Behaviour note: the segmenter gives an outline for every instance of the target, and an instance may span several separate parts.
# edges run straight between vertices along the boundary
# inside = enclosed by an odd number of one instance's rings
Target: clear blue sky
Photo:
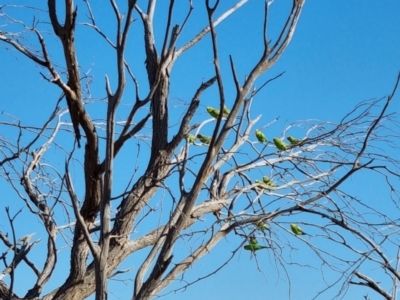
[[[256,86],[260,86],[264,81],[284,71],[283,76],[266,87],[253,102],[253,117],[262,114],[261,127],[279,116],[279,120],[270,129],[271,135],[279,137],[285,125],[297,120],[314,119],[337,121],[360,101],[389,94],[400,69],[400,2],[395,0],[379,1],[349,1],[345,0],[329,1],[307,0],[295,34],[289,46],[277,64],[257,81]],[[274,257],[267,251],[259,251],[255,257],[244,251],[240,251],[226,267],[215,275],[197,283],[182,293],[170,294],[162,299],[248,299],[252,297],[260,299],[289,299],[288,280],[280,267],[277,273]],[[4,44],[0,44],[0,88],[2,92],[0,96],[1,110],[16,116],[26,124],[39,125],[43,123],[60,93],[57,88],[46,83],[39,75],[40,69]],[[228,55],[232,55],[238,75],[241,80],[249,73],[251,64],[259,60],[262,43],[262,33],[263,1],[251,1],[217,28],[219,45],[228,106],[232,103],[234,93],[229,67]],[[211,78],[213,69],[208,37],[190,52],[185,53],[172,71],[171,97],[173,101],[189,101],[201,81]],[[82,70],[89,71],[93,78],[92,97],[104,97],[104,75],[108,74],[115,87],[113,57],[106,44],[86,28],[79,27],[77,31],[78,55]],[[319,269],[303,268],[299,266],[288,266],[287,270],[291,279],[291,297],[295,300],[310,299],[325,286]],[[238,244],[236,238],[229,238],[215,248],[210,255],[200,260],[189,271],[183,280],[196,280],[219,266],[222,257],[227,257]],[[275,0],[270,9],[270,38],[274,41],[287,13],[291,0]],[[383,191],[362,185],[368,178],[353,178],[348,185],[349,191],[368,201],[374,201]],[[203,1],[194,0],[196,18],[190,22],[178,46],[188,41],[194,31],[202,28],[206,23]],[[127,53],[127,59],[140,78],[143,79],[144,52],[134,50]],[[111,12],[108,4],[97,9],[93,0],[93,10],[99,21],[99,25],[112,35],[113,22],[103,17]],[[305,245],[294,241],[298,250],[287,254],[302,264],[312,264],[307,259],[315,259]],[[0,188],[4,191],[0,201],[15,210],[24,206],[1,180]],[[132,295],[131,286],[111,280],[109,289],[122,299],[128,299]],[[371,300],[380,299],[373,291],[351,286],[346,299],[362,299],[362,295],[368,294]],[[142,38],[138,19],[133,25],[128,47],[134,47]],[[201,106],[215,105],[215,90],[202,97]],[[36,225],[23,223],[16,227],[19,235],[29,234]],[[98,118],[105,118],[105,105],[99,103],[92,113]],[[66,263],[56,271],[62,274],[62,267],[69,269],[68,253],[64,249],[59,256]],[[183,109],[178,106],[171,114],[171,124],[176,124]],[[9,227],[3,209],[0,213],[2,217],[0,231],[7,231]],[[47,287],[46,292],[65,280],[64,275],[60,275]],[[122,103],[130,104],[133,89],[131,84]],[[400,111],[400,100],[398,95],[389,111]],[[132,266],[135,271],[140,264],[132,260],[123,264],[122,268]],[[81,6],[78,22],[83,22],[85,11],[80,0],[76,2]],[[22,19],[32,22],[32,15],[15,12]],[[320,299],[331,299],[336,295],[334,290],[323,295]],[[176,21],[180,21],[186,9],[186,0],[183,10],[178,10]],[[46,36],[50,47],[59,47],[52,37]],[[156,43],[160,46],[162,36],[160,31],[156,37]],[[236,1],[222,1],[227,8]],[[17,283],[17,290],[26,288],[23,283]],[[141,85],[143,96],[146,90],[146,84]],[[0,134],[9,135],[2,126]],[[31,253],[40,257],[40,251],[36,250]],[[389,153],[397,155],[392,149],[384,149]],[[133,279],[133,272],[123,277]],[[124,111],[120,110],[118,116],[123,119]],[[205,114],[197,116],[199,121],[205,118]],[[22,215],[26,216],[30,213],[25,209]],[[11,120],[3,115],[0,120]],[[24,274],[18,273],[19,279],[24,278]],[[16,3],[31,3],[24,1],[12,1]],[[43,240],[37,249],[45,246]],[[54,53],[54,60],[61,59]],[[144,257],[142,252],[135,257]],[[333,277],[325,278],[330,283]],[[61,154],[54,149],[54,155]],[[63,172],[62,158],[60,168]]]

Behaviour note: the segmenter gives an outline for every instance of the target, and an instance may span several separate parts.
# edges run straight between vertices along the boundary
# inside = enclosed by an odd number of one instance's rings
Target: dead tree
[[[184,275],[200,258],[212,252],[213,247],[230,235],[240,240],[232,255],[244,247],[252,252],[265,247],[275,259],[277,268],[284,268],[287,261],[284,249],[293,249],[291,240],[299,238],[333,272],[341,274],[341,279],[326,289],[342,285],[341,294],[351,284],[367,286],[391,300],[396,297],[360,271],[367,261],[385,269],[396,290],[400,272],[383,248],[398,237],[398,221],[341,188],[343,183],[359,173],[368,172],[382,176],[386,181],[395,209],[398,203],[399,160],[385,154],[379,147],[398,143],[398,135],[391,131],[396,121],[388,109],[397,88],[398,78],[392,93],[385,98],[360,103],[339,122],[301,120],[284,128],[278,141],[290,136],[295,129],[303,135],[277,148],[272,141],[257,141],[254,126],[262,119],[249,109],[263,87],[279,76],[264,81],[257,89],[255,84],[279,59],[290,42],[304,5],[304,0],[294,0],[280,33],[274,42],[266,38],[270,3],[263,5],[263,49],[243,81],[236,72],[234,56],[220,58],[217,34],[219,23],[228,21],[231,15],[239,13],[248,0],[238,0],[235,5],[222,11],[218,10],[224,3],[206,1],[204,8],[194,8],[192,1],[188,1],[184,18],[175,24],[178,3],[171,0],[165,10],[165,22],[161,25],[156,19],[157,0],[149,0],[146,7],[139,6],[136,1],[110,1],[109,15],[100,18],[87,0],[75,5],[72,0],[61,1],[49,0],[46,7],[18,7],[3,5],[0,9],[5,26],[1,27],[0,41],[37,65],[41,77],[60,89],[60,97],[53,103],[54,109],[42,126],[34,127],[17,118],[6,116],[0,123],[9,133],[1,137],[1,175],[26,207],[23,213],[40,222],[47,243],[44,264],[40,269],[29,257],[29,251],[40,242],[31,235],[18,239],[15,233],[11,238],[2,231],[0,237],[7,250],[2,253],[6,266],[0,278],[0,299],[18,299],[13,290],[14,274],[22,261],[31,269],[35,284],[24,294],[23,299],[83,299],[94,293],[97,299],[108,299],[108,278],[127,272],[133,279],[131,299],[150,299],[159,294],[177,278]],[[207,49],[212,57],[213,74],[197,85],[178,122],[171,123],[170,115],[174,108],[171,85],[176,84],[173,69],[177,61],[189,53],[205,38],[211,39],[211,47]],[[108,62],[113,62],[115,76],[105,75],[104,95],[97,98],[92,95],[92,77],[80,67],[78,30],[89,30],[98,34],[111,52]],[[65,278],[64,283],[49,293],[43,294],[44,285],[57,273],[59,250],[67,246],[69,250],[70,270],[68,274],[56,274]],[[181,41],[183,33],[191,28],[193,19],[199,22],[195,9],[203,9],[207,16],[203,29],[192,34],[187,42]],[[128,270],[121,270],[119,266],[142,248],[147,251],[134,275]],[[340,246],[353,254],[352,260],[333,253],[316,242],[321,239]],[[203,94],[212,92],[216,105],[213,116],[208,116],[202,101]],[[128,43],[133,23],[143,30],[135,35],[144,40],[142,44]],[[12,16],[15,8],[31,13],[32,24]],[[307,228],[308,238],[290,232],[290,223]],[[145,58],[143,70],[145,77],[138,75],[137,62],[141,50]],[[227,97],[226,82],[234,83],[234,97]],[[21,216],[9,214],[12,231]],[[220,60],[229,61],[230,73],[225,75]],[[269,138],[268,131],[274,122],[258,126]],[[177,247],[181,242],[191,246],[181,253]],[[155,38],[160,29],[164,33],[160,43]],[[221,261],[215,272],[227,263],[228,258]],[[108,29],[101,24],[111,16]],[[335,265],[339,260],[345,267],[338,269]],[[51,153],[50,149],[57,149],[57,155]],[[191,282],[175,289],[186,288]],[[101,109],[105,101],[107,109]],[[95,117],[101,110],[101,118]]]

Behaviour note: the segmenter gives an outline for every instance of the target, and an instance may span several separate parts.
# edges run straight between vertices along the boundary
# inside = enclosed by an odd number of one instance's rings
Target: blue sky
[[[262,114],[260,128],[279,116],[278,120],[268,129],[271,136],[281,136],[284,126],[297,120],[312,119],[337,121],[360,101],[384,96],[390,93],[400,68],[400,2],[395,0],[381,1],[327,1],[307,0],[293,39],[280,60],[255,83],[260,87],[264,81],[285,71],[283,76],[271,83],[258,94],[252,105],[252,117]],[[255,258],[245,251],[240,251],[225,268],[213,276],[201,281],[190,287],[183,293],[172,293],[162,299],[246,299],[252,297],[263,299],[289,299],[288,281],[282,269],[275,266],[277,260],[267,251],[260,251]],[[0,86],[2,92],[0,96],[1,110],[17,117],[27,124],[38,125],[43,123],[60,93],[56,87],[45,82],[38,73],[41,69],[5,45],[0,43],[0,63],[2,67]],[[234,94],[232,79],[229,69],[229,54],[233,57],[238,75],[242,82],[261,55],[263,1],[251,1],[217,28],[220,55],[228,106],[232,103]],[[172,72],[171,99],[177,103],[170,115],[172,125],[176,123],[185,107],[182,103],[189,101],[201,81],[212,77],[213,68],[209,37],[205,39],[178,60]],[[104,41],[95,36],[86,28],[80,26],[77,31],[78,55],[82,70],[94,77],[90,95],[95,98],[104,98],[104,75],[111,77],[111,85],[115,86],[114,56]],[[310,299],[324,287],[320,270],[293,265],[286,268],[289,273],[292,299]],[[207,256],[200,260],[189,271],[185,279],[195,280],[219,266],[222,257],[228,257],[238,245],[236,238],[227,238]],[[143,79],[144,54],[137,45],[141,43],[141,25],[138,19],[133,25],[128,45],[127,58],[139,79]],[[345,188],[371,204],[384,192],[363,183],[374,178],[361,177],[351,178]],[[290,0],[275,0],[270,9],[270,39],[274,41],[290,7]],[[195,19],[190,22],[177,46],[183,45],[198,30],[206,24],[203,1],[195,1]],[[108,5],[97,8],[92,2],[93,10],[99,21],[99,25],[111,35],[114,23],[106,17],[110,9]],[[293,259],[303,264],[316,257],[298,240],[292,241],[299,250],[288,253]],[[131,296],[131,286],[111,280],[110,289],[123,300]],[[368,292],[370,299],[381,299],[374,292],[357,287],[351,287],[345,299],[359,299]],[[1,180],[0,187],[12,196],[1,201],[16,211],[23,206]],[[215,105],[215,88],[205,93],[201,100],[201,107]],[[104,118],[106,105],[100,102],[89,108],[96,118]],[[36,225],[23,223],[16,227],[19,235],[29,234]],[[132,103],[133,87],[130,81],[122,105]],[[130,261],[124,263],[123,267],[133,266],[134,270],[139,266],[135,259],[143,257],[145,251],[140,252]],[[57,272],[69,269],[67,251],[62,251],[59,259],[66,262]],[[136,162],[129,162],[129,167],[122,159],[116,162],[117,167],[133,169]],[[398,95],[389,110],[393,112],[400,110],[400,100]],[[176,21],[181,21],[186,9],[186,4],[177,10]],[[32,15],[15,10],[18,17],[27,21],[32,20]],[[0,230],[5,231],[9,228],[3,210]],[[64,276],[60,275],[48,286],[49,290],[64,280]],[[52,37],[46,36],[49,45],[54,49],[59,46]],[[81,1],[76,1],[81,6],[79,22],[83,22],[85,13]],[[205,110],[199,109],[198,122],[207,117]],[[335,291],[324,294],[320,299],[332,299]],[[121,108],[118,112],[118,118],[123,119],[126,112]],[[162,32],[156,34],[156,43],[161,44]],[[54,149],[51,155],[58,156],[63,155],[61,151]],[[384,152],[396,156],[395,150],[388,148]],[[79,175],[77,171],[75,184],[79,192]],[[116,189],[123,187],[127,178],[121,178],[121,186],[116,185]],[[144,168],[145,159],[141,158],[138,168]],[[141,86],[142,97],[146,91],[144,80]],[[231,0],[223,3],[227,8],[235,2]],[[0,134],[11,135],[2,127]],[[145,145],[140,152],[145,156],[147,151]],[[53,51],[54,60],[62,59]],[[328,277],[325,281],[332,282],[335,277]],[[127,151],[136,148],[133,142]],[[31,253],[40,257],[40,250]],[[30,213],[25,209],[22,215],[26,216]],[[25,278],[23,272],[18,274],[19,278]],[[11,119],[3,115],[1,121]],[[63,156],[59,167],[63,170]]]

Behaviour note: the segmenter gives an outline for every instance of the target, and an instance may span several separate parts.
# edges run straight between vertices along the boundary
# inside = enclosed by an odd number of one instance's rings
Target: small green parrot
[[[292,232],[296,235],[306,235],[306,234],[301,228],[301,227],[293,223],[290,224],[290,225]]]
[[[267,183],[263,182],[259,180],[255,180],[255,183],[259,184],[258,185],[258,187],[265,189],[270,189],[272,187],[277,187],[277,185],[271,181],[270,181]]]
[[[253,235],[251,238],[250,236],[249,243],[252,245],[258,245],[258,243],[255,237]]]
[[[268,226],[262,221],[260,221],[254,224],[258,227],[256,228],[260,229],[262,231],[269,230]]]
[[[278,150],[283,151],[287,150],[287,146],[286,145],[283,141],[278,138],[273,138],[273,141],[275,145],[278,149]]]
[[[220,110],[217,109],[212,107],[207,107],[207,111],[212,117],[217,118],[218,118],[218,117],[220,114]]]
[[[268,141],[266,137],[261,131],[257,129],[255,132],[256,137],[259,142],[262,143],[267,143]]]
[[[230,111],[224,104],[223,114],[227,116],[228,114],[229,116]]]
[[[263,246],[259,245],[257,241],[254,237],[250,237],[249,244],[244,246],[244,249],[247,250],[254,252],[268,247]]]
[[[268,248],[269,247],[258,245],[260,244],[248,244],[250,245],[246,245],[245,244],[244,249],[247,250],[254,252],[262,249]]]
[[[293,137],[294,136],[288,136],[287,139],[292,145],[297,145],[301,143],[301,140],[298,139]]]
[[[199,139],[201,143],[208,145],[209,145],[211,141],[211,137],[206,136],[199,134],[196,135],[197,139]]]
[[[270,187],[277,187],[277,186],[274,182],[270,181],[267,185]]]
[[[264,176],[263,177],[263,182],[266,184],[268,184],[272,181],[268,178],[270,177]]]
[[[191,134],[187,134],[185,137],[189,144],[193,144],[195,142],[196,138],[195,136]]]

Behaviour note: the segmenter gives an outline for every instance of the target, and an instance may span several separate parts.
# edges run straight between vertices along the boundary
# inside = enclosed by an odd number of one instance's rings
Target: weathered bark
[[[49,13],[52,25],[55,33],[59,37],[63,47],[65,62],[68,72],[68,81],[66,85],[59,83],[65,94],[78,145],[79,147],[81,138],[79,127],[80,125],[84,129],[87,141],[85,148],[84,170],[85,178],[85,198],[81,210],[81,214],[85,221],[85,226],[90,226],[96,218],[99,209],[101,197],[100,182],[98,143],[98,137],[93,122],[83,107],[79,67],[75,47],[75,39],[74,34],[76,23],[77,11],[74,7],[73,0],[65,0],[65,6],[64,25],[61,25],[58,20],[55,0],[48,0]],[[73,245],[71,251],[71,268],[70,273],[64,285],[60,288],[59,294],[68,289],[68,286],[76,285],[85,276],[86,262],[88,255],[88,246],[79,224],[75,226]]]

